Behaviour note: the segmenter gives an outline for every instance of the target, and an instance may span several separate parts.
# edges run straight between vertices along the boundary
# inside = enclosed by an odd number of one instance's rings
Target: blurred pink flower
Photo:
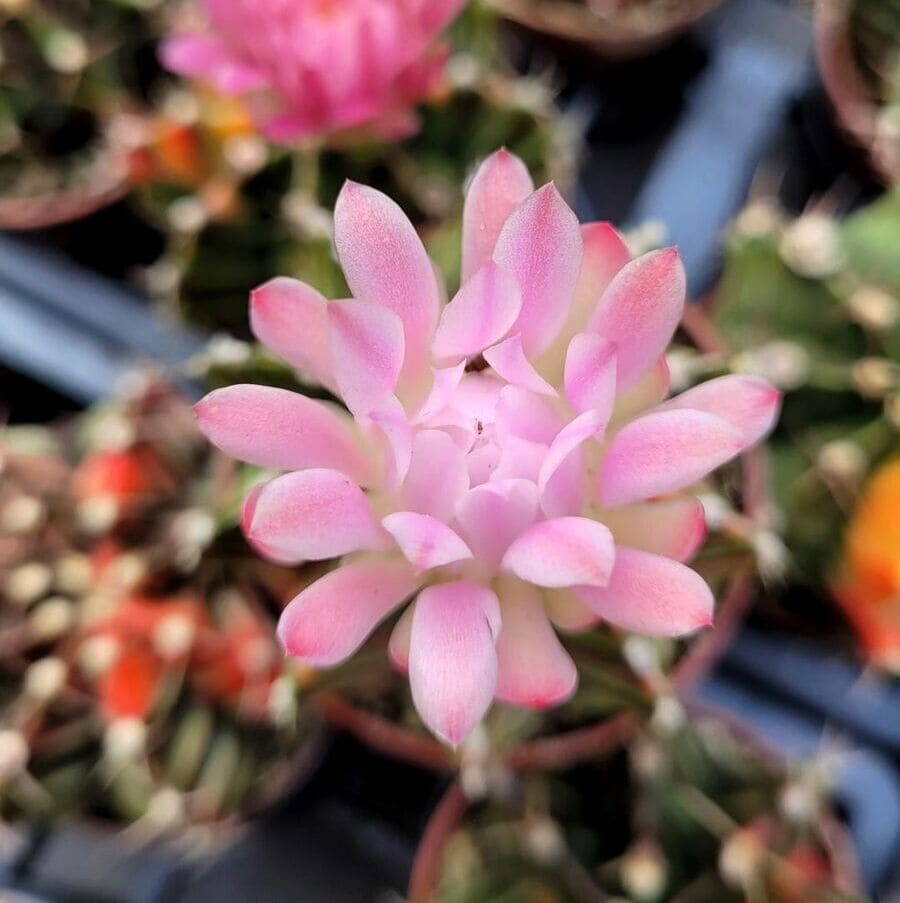
[[[332,666],[350,657],[378,623],[415,596],[394,629],[389,648],[394,663],[409,674],[415,706],[432,732],[457,746],[480,720],[494,698],[537,709],[563,703],[576,688],[576,667],[554,632],[586,629],[604,619],[628,631],[667,636],[684,634],[711,624],[714,598],[704,581],[684,564],[705,540],[704,512],[697,498],[681,492],[760,439],[775,422],[780,394],[762,380],[746,376],[722,376],[671,399],[663,355],[683,312],[686,279],[677,250],[667,248],[632,259],[620,235],[605,222],[582,226],[551,183],[536,191],[521,160],[501,149],[484,162],[474,176],[464,207],[462,289],[445,306],[442,284],[412,225],[395,203],[377,190],[347,182],[335,209],[335,242],[354,299],[329,302],[303,282],[277,277],[254,292],[251,309],[254,332],[272,350],[341,397],[351,413],[282,389],[242,384],[213,392],[197,405],[201,427],[212,442],[231,455],[257,465],[291,471],[253,490],[244,505],[243,528],[261,553],[284,563],[348,556],[342,565],[301,592],[286,608],[278,630],[287,653],[315,666]]]
[[[163,44],[161,55],[165,66],[183,75],[204,79],[226,95],[252,95],[253,106],[267,135],[274,141],[287,142],[364,126],[391,137],[409,132],[416,122],[411,107],[433,89],[443,70],[446,54],[436,45],[439,33],[463,7],[465,0],[201,0],[208,24],[205,29],[172,37]]]

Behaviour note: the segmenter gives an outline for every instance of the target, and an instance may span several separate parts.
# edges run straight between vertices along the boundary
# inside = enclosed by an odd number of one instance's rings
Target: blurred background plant
[[[885,183],[894,184],[900,180],[900,7],[895,0],[816,0],[817,36],[817,53],[823,81],[843,127],[867,152],[873,170]]]
[[[555,774],[499,772],[466,811],[461,807],[445,836],[438,899],[443,903],[499,903],[503,901],[576,901],[608,899],[642,901],[857,900],[855,875],[828,801],[832,777],[826,764],[789,769],[720,720],[705,713],[687,714],[668,701],[653,720],[630,736],[627,743],[576,767]]]
[[[895,644],[898,550],[887,515],[892,489],[890,461],[900,449],[900,283],[896,249],[900,241],[900,197],[890,193],[843,219],[828,214],[824,205],[793,220],[769,202],[754,202],[739,216],[729,239],[724,276],[712,300],[712,318],[728,345],[707,358],[687,357],[689,370],[695,375],[727,369],[764,374],[786,393],[781,421],[769,441],[776,523],[790,552],[784,581],[770,586],[783,603],[781,609],[801,616],[807,629],[836,630],[822,615],[821,592],[838,582],[837,596],[852,621],[863,630],[864,644],[882,665],[897,654],[886,647]],[[861,556],[860,541],[877,533],[880,540]],[[884,466],[886,476],[874,476]]]
[[[212,455],[196,429],[190,405],[161,382],[141,378],[125,398],[97,406],[58,428],[8,427],[0,434],[2,477],[0,488],[0,744],[0,814],[39,820],[75,813],[105,816],[163,830],[227,820],[276,795],[315,748],[319,732],[295,707],[296,688],[313,677],[284,660],[273,631],[281,604],[306,583],[303,571],[282,569],[262,561],[245,545],[237,528],[240,500],[250,473]]]
[[[161,3],[144,0],[98,0],[89,4],[80,0],[8,0],[0,5],[0,222],[4,226],[34,227],[81,216],[120,197],[125,192],[127,172],[124,157],[109,135],[110,122],[123,110],[143,108],[149,100],[159,70],[154,58],[154,41],[162,24]]]
[[[554,177],[565,190],[573,185],[577,151],[577,125],[560,116],[548,78],[515,73],[500,49],[497,16],[477,3],[466,9],[445,36],[451,51],[445,68],[417,109],[417,124],[404,139],[387,138],[363,129],[276,145],[263,135],[246,100],[222,95],[202,80],[186,80],[163,71],[156,55],[162,37],[171,34],[185,5],[171,0],[103,0],[95,4],[18,0],[0,6],[0,141],[5,152],[0,170],[0,226],[32,230],[79,218],[124,196],[130,197],[130,215],[150,226],[157,239],[140,230],[132,248],[123,238],[118,265],[133,272],[151,295],[194,324],[247,337],[246,296],[274,273],[299,274],[326,294],[337,295],[345,288],[332,256],[330,210],[346,177],[374,185],[397,199],[426,237],[429,249],[448,275],[449,290],[455,289],[461,198],[458,187],[476,163],[501,145],[521,156],[540,182]],[[146,269],[148,249],[155,245],[162,251]]]
[[[720,4],[721,0],[488,0],[489,4],[516,26],[563,55],[612,61],[622,61],[646,56],[672,43],[688,28]]]

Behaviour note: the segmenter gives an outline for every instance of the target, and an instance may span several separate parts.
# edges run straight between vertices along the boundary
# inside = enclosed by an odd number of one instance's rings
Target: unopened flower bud
[[[895,429],[900,430],[900,391],[889,395],[885,398],[884,405],[884,412],[887,419]]]
[[[295,190],[286,195],[282,203],[282,214],[290,225],[301,235],[309,239],[316,239],[329,240],[333,233],[334,224],[332,215],[328,211],[321,207],[304,191]]]
[[[863,285],[850,296],[847,302],[848,309],[852,318],[866,329],[876,332],[883,332],[891,329],[897,323],[900,312],[900,303],[897,298],[880,288],[870,285]]]
[[[223,154],[228,163],[236,172],[246,175],[253,174],[264,166],[268,158],[268,149],[264,140],[256,135],[248,134],[233,136],[227,139],[223,146]]]
[[[654,900],[660,897],[665,889],[668,878],[667,864],[659,845],[653,840],[648,839],[639,841],[626,852],[621,861],[620,874],[623,887],[630,897],[638,901]]]
[[[464,52],[458,52],[453,55],[448,62],[446,73],[452,84],[459,90],[465,90],[471,88],[477,84],[481,76],[482,67],[478,57],[473,54]]]
[[[33,662],[25,672],[23,686],[25,694],[33,700],[40,703],[48,703],[57,696],[64,686],[67,678],[68,670],[64,661],[56,657],[46,657]]]
[[[43,563],[32,561],[15,567],[8,575],[4,584],[4,594],[11,603],[22,607],[26,607],[46,595],[52,584],[53,575],[51,569]]]
[[[662,734],[669,735],[677,733],[684,725],[686,718],[684,710],[680,702],[674,696],[660,696],[656,701],[651,720],[652,725]]]
[[[784,817],[792,822],[803,825],[812,823],[818,815],[820,810],[820,798],[818,793],[809,781],[795,780],[787,783],[782,789],[778,798],[778,807]]]
[[[183,613],[174,613],[163,618],[157,626],[153,634],[153,645],[157,652],[165,659],[177,659],[185,655],[190,649],[193,644],[196,632],[195,626],[192,620]]]
[[[124,591],[133,590],[146,578],[148,571],[148,564],[146,558],[138,552],[127,552],[118,556],[111,564],[106,575],[111,584]]]
[[[185,800],[183,794],[173,787],[164,787],[154,793],[150,800],[144,818],[160,831],[178,827],[184,823],[186,815]]]
[[[767,853],[767,849],[759,830],[751,826],[734,831],[721,845],[718,864],[719,872],[725,884],[737,890],[741,890],[751,885],[764,865]]]
[[[216,520],[210,512],[202,508],[191,508],[178,513],[172,524],[172,531],[174,539],[179,543],[202,548],[207,547],[215,537],[216,527]]]
[[[783,221],[783,217],[777,205],[773,200],[764,198],[750,202],[737,217],[734,223],[734,230],[737,235],[748,237],[764,237],[772,234],[780,228]]]
[[[461,750],[461,758],[459,774],[462,789],[469,800],[479,800],[485,798],[488,794],[490,787],[489,769],[490,741],[486,731],[482,725],[478,725],[467,738]]]
[[[77,658],[79,667],[88,675],[96,678],[114,664],[121,650],[121,643],[115,638],[108,635],[99,634],[85,640],[79,647]]]
[[[250,345],[245,342],[224,334],[217,334],[210,339],[205,350],[205,355],[210,366],[216,366],[229,368],[245,366],[250,360],[252,352]]]
[[[293,722],[296,712],[297,705],[296,694],[296,685],[293,675],[285,672],[272,682],[268,699],[268,710],[272,722],[277,725],[289,725]]]
[[[665,766],[665,757],[660,743],[648,737],[635,742],[631,749],[631,763],[636,775],[645,780],[652,780],[658,777]]]
[[[703,508],[707,526],[710,531],[716,531],[721,529],[735,513],[733,508],[723,496],[717,493],[709,492],[700,495],[699,499]]]
[[[78,617],[81,627],[90,627],[115,614],[119,607],[120,601],[118,594],[106,591],[99,591],[89,593],[81,598],[78,610]]]
[[[786,340],[774,340],[756,348],[749,349],[735,356],[732,362],[732,367],[735,371],[757,375],[770,381],[778,388],[784,391],[791,391],[803,385],[809,377],[810,367],[809,355],[803,347],[794,342]]]
[[[0,785],[19,774],[27,765],[30,754],[28,744],[24,736],[18,731],[11,729],[1,729],[0,734]]]
[[[861,359],[854,364],[852,372],[853,381],[861,395],[866,398],[879,399],[884,397],[898,386],[898,377],[897,366],[891,361],[885,358],[870,357]]]
[[[657,647],[651,638],[635,635],[629,635],[625,640],[622,647],[623,656],[631,669],[638,675],[644,677],[657,677],[661,671]]]
[[[835,222],[832,218],[820,213],[809,213],[797,219],[785,229],[779,248],[782,257],[786,264],[799,275],[811,278],[824,278],[838,272],[843,264],[843,255]]]
[[[628,231],[624,236],[627,245],[632,255],[637,256],[660,247],[665,243],[668,231],[664,221],[657,219],[651,219]]]
[[[197,122],[201,114],[200,102],[196,94],[190,90],[178,89],[173,89],[166,94],[163,100],[162,107],[165,114],[175,120],[180,124],[188,126]]]
[[[122,764],[133,761],[143,753],[146,745],[147,728],[144,722],[137,718],[127,717],[114,720],[107,727],[103,739],[104,755],[111,763]]]
[[[59,72],[67,75],[79,73],[87,65],[89,58],[88,48],[83,38],[76,32],[63,29],[56,29],[49,37],[44,49],[44,54],[49,66]]]
[[[103,534],[111,530],[118,520],[120,512],[119,502],[112,495],[100,495],[91,498],[85,499],[78,504],[76,510],[76,517],[81,528],[87,533],[95,536]]]
[[[534,860],[542,866],[551,866],[561,860],[565,853],[565,840],[559,827],[551,818],[540,817],[530,819],[525,825],[525,845]]]
[[[163,297],[174,293],[178,288],[181,277],[181,270],[177,263],[164,258],[148,266],[143,271],[143,281],[149,293],[157,297]]]
[[[54,641],[64,635],[73,625],[75,618],[74,609],[70,600],[60,596],[54,596],[43,601],[33,610],[29,618],[29,630],[32,636],[39,641],[44,642]]]
[[[699,370],[699,355],[691,349],[678,347],[671,349],[666,355],[666,363],[669,371],[671,391],[675,393],[682,391],[692,385]]]
[[[57,590],[68,595],[75,596],[84,594],[90,587],[93,576],[93,571],[89,557],[80,553],[67,553],[57,560],[54,566],[54,585]]]
[[[118,409],[111,409],[94,416],[88,425],[86,439],[92,450],[106,452],[118,452],[127,451],[134,443],[136,438],[135,424]]]
[[[199,232],[207,224],[208,218],[207,209],[201,198],[195,195],[187,195],[172,201],[167,210],[167,218],[169,223],[174,230],[183,234],[191,234]]]
[[[827,478],[849,484],[855,484],[864,476],[868,466],[868,458],[862,447],[854,441],[844,439],[829,442],[822,446],[816,457],[816,464],[821,473]]]
[[[772,530],[760,529],[753,534],[752,543],[760,576],[769,580],[782,580],[789,569],[790,553],[781,538]]]
[[[21,495],[9,500],[0,513],[0,530],[6,533],[16,535],[23,535],[33,532],[42,524],[45,514],[45,507],[39,499],[29,496]]]

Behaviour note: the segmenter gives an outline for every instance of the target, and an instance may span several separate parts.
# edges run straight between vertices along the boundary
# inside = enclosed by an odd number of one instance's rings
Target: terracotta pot
[[[886,184],[894,184],[900,181],[900,152],[878,137],[878,121],[880,106],[874,90],[864,77],[855,58],[847,8],[842,4],[827,0],[816,0],[814,10],[815,51],[821,79],[834,109],[840,126],[853,142],[865,152],[870,168],[880,181]]]
[[[568,2],[568,0],[489,0],[490,5],[508,20],[533,32],[550,38],[605,61],[625,61],[651,55],[672,43],[686,30],[719,5],[722,0],[684,0],[671,10],[664,13],[642,17],[627,13],[619,13],[608,17],[602,16],[585,3]]]
[[[25,231],[56,226],[83,218],[121,199],[129,190],[126,165],[121,156],[108,152],[92,168],[92,175],[71,185],[35,195],[10,196],[0,197],[0,230]]]

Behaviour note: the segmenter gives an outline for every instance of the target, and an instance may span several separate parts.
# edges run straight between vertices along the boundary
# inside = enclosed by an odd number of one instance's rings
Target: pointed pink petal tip
[[[345,660],[356,651],[377,625],[381,621],[415,590],[419,582],[406,561],[375,558],[367,558],[346,564],[315,581],[290,602],[281,615],[277,629],[278,637],[287,655],[318,667],[330,667]]]
[[[475,583],[461,581],[430,586],[421,592],[415,604],[410,637],[409,674],[414,704],[426,725],[440,738],[455,748],[459,746],[479,722],[491,704],[497,683],[496,628],[500,628],[499,601],[490,589]]]
[[[529,583],[550,588],[562,588],[572,586],[604,586],[608,582],[613,566],[615,552],[612,535],[605,525],[587,517],[560,517],[536,523],[511,544],[503,559],[502,566]]]

